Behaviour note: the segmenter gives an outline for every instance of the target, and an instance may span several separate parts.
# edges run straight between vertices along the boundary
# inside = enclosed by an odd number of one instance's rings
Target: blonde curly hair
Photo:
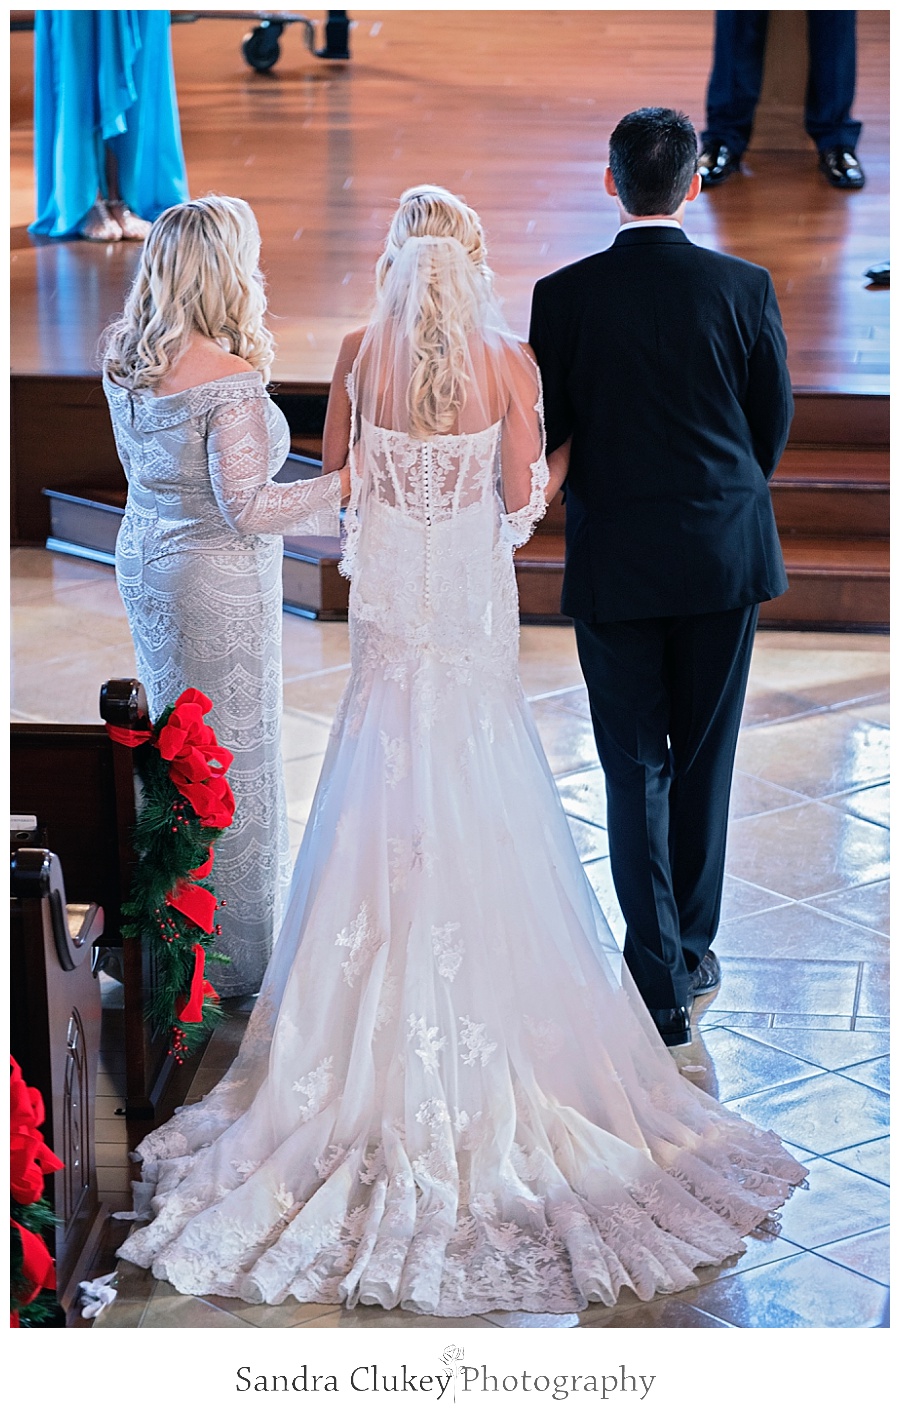
[[[420,294],[420,303],[410,335],[410,377],[407,400],[411,434],[424,438],[451,431],[465,395],[467,335],[476,324],[477,300],[471,280],[431,281],[426,278]],[[485,294],[491,290],[493,275],[487,263],[487,251],[483,228],[477,213],[459,197],[436,185],[421,185],[406,190],[401,196],[383,251],[376,265],[376,287],[382,300],[390,304],[391,272],[405,244],[412,239],[451,239],[459,244],[472,268],[483,280]]]
[[[264,321],[267,306],[264,283],[259,267],[260,240],[257,222],[250,206],[242,199],[214,194],[171,207],[158,216],[144,244],[140,264],[121,316],[105,330],[100,347],[104,372],[131,389],[154,388],[179,360],[194,332],[211,339],[227,351],[244,359],[268,381],[275,345]]]

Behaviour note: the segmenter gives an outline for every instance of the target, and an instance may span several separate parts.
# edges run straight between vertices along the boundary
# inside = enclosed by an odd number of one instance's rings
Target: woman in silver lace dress
[[[565,471],[565,457],[545,459],[538,373],[527,350],[506,330],[492,295],[479,219],[458,199],[433,187],[404,193],[379,270],[375,319],[343,344],[326,421],[326,462],[350,456],[352,486],[344,567],[350,578],[351,676],[340,707],[293,879],[285,922],[238,1058],[216,1090],[146,1138],[139,1148],[153,1221],[133,1233],[119,1252],[186,1293],[238,1296],[253,1302],[365,1303],[450,1317],[495,1309],[569,1313],[595,1301],[612,1305],[624,1285],[643,1298],[695,1284],[694,1270],[743,1250],[742,1235],[764,1222],[806,1172],[774,1138],[731,1114],[681,1076],[639,997],[584,873],[517,674],[518,621],[513,548],[526,540]]]
[[[280,740],[282,700],[282,536],[285,532],[337,535],[344,472],[284,486],[272,482],[290,447],[287,421],[265,392],[274,347],[264,324],[265,297],[258,265],[260,239],[251,209],[237,198],[209,197],[170,208],[153,225],[122,318],[106,333],[104,383],[119,454],[128,480],[127,506],[116,547],[116,577],[129,618],[139,677],[146,687],[152,718],[189,686],[199,688],[214,702],[209,718],[220,742],[236,755],[228,776],[236,799],[235,820],[216,846],[215,886],[227,903],[218,916],[228,965],[210,963],[209,976],[221,995],[234,995],[258,990],[277,932],[291,866]]]

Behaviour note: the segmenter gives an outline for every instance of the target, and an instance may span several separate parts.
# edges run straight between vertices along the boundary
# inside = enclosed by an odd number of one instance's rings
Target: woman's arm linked
[[[315,478],[284,484],[274,482],[268,475],[268,451],[269,431],[264,390],[259,395],[234,403],[223,403],[212,411],[206,440],[210,477],[218,505],[229,526],[242,535],[261,533],[339,535],[339,507],[349,493],[349,471],[340,467]],[[253,370],[247,362],[223,352],[221,374],[205,376],[209,379]]]

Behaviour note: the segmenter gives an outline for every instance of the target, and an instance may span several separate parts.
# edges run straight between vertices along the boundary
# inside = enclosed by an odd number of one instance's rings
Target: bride
[[[563,1313],[615,1300],[624,1285],[645,1299],[695,1284],[694,1270],[743,1251],[742,1236],[766,1222],[805,1173],[774,1137],[737,1118],[680,1076],[627,972],[583,870],[517,674],[518,618],[512,550],[527,539],[565,473],[565,454],[550,470],[544,452],[539,377],[529,351],[507,331],[493,295],[480,220],[462,201],[438,187],[419,187],[403,194],[377,271],[378,299],[372,324],[344,341],[333,383],[325,434],[325,466],[351,461],[351,492],[342,569],[349,578],[352,673],[337,715],[293,880],[286,918],[238,1057],[217,1088],[145,1139],[139,1151],[153,1221],[134,1231],[119,1252],[185,1293],[382,1306],[450,1317],[496,1309]]]

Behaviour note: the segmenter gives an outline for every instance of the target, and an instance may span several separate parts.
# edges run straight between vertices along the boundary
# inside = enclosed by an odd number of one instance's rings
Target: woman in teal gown
[[[144,239],[150,222],[165,209],[189,198],[181,140],[171,53],[168,10],[36,10],[35,15],[35,159],[38,215],[29,230],[34,234],[62,237],[84,236],[98,240]]]

